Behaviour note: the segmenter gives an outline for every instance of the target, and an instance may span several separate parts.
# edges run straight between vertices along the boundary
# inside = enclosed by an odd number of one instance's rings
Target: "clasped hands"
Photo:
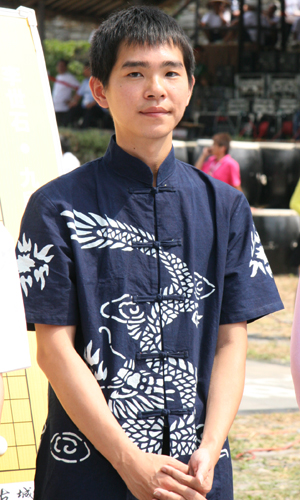
[[[157,455],[149,453],[142,453],[138,462],[135,462],[136,465],[134,473],[127,471],[126,478],[127,485],[130,490],[138,500],[204,500],[206,495],[211,489],[213,480],[214,468],[209,451],[205,448],[200,448],[193,453],[188,465],[182,463],[171,457],[163,455]]]

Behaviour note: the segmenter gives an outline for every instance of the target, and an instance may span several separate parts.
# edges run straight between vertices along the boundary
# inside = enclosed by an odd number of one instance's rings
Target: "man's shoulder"
[[[180,164],[182,170],[184,171],[187,178],[192,178],[198,183],[204,185],[210,186],[213,190],[217,190],[222,192],[226,192],[228,188],[233,189],[224,182],[214,178],[213,176],[207,174],[205,171],[198,169],[194,166],[190,164],[177,160]],[[211,156],[209,159],[211,163],[211,161],[215,161],[215,157]]]
[[[78,80],[76,78],[72,73],[68,72],[63,74],[62,73],[60,80],[62,81],[66,81],[66,82],[79,84]]]
[[[202,199],[208,199],[208,206],[209,211],[211,206],[215,206],[217,212],[223,217],[229,217],[238,207],[243,206],[247,210],[250,208],[247,200],[242,192],[223,181],[219,180],[189,164],[177,160],[180,165],[180,169],[183,173],[183,176],[179,179],[180,185],[180,189],[186,192],[188,189],[188,194],[191,198],[193,190],[194,196],[198,196]]]
[[[225,155],[223,162],[224,160],[224,164],[225,163],[232,166],[239,166],[238,162],[229,154]]]
[[[92,195],[96,188],[96,182],[97,172],[103,158],[98,158],[98,159],[88,162],[77,168],[50,181],[38,189],[33,196],[36,199],[45,199],[49,202],[55,204],[60,201],[69,201],[77,199],[87,194]]]

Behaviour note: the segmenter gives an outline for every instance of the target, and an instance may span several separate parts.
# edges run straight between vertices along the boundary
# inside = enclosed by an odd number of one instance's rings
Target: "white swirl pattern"
[[[89,448],[86,442],[79,436],[74,433],[70,432],[63,432],[61,433],[55,433],[52,438],[50,444],[50,450],[51,454],[55,460],[60,461],[71,464],[82,462],[89,458],[91,453]]]

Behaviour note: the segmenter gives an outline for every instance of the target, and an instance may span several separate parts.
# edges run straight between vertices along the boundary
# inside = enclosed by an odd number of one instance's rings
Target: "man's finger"
[[[201,484],[198,477],[197,477],[183,473],[177,469],[176,469],[171,466],[166,466],[162,467],[161,471],[170,476],[181,484],[188,487],[193,489],[201,493],[202,491]]]
[[[203,496],[199,493],[192,489],[188,488],[181,494],[180,494],[165,490],[161,488],[157,488],[154,492],[153,496],[154,496],[153,500],[205,500],[205,497]]]

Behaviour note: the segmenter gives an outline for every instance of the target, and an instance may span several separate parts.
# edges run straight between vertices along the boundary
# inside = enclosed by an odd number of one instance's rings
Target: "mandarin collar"
[[[112,169],[118,174],[123,177],[129,178],[151,186],[153,185],[153,175],[150,167],[141,160],[129,154],[117,145],[115,138],[115,136],[112,136],[106,152],[103,158],[107,166]],[[173,145],[172,149],[159,168],[157,178],[157,186],[158,186],[164,183],[174,170],[176,165],[176,162]]]

